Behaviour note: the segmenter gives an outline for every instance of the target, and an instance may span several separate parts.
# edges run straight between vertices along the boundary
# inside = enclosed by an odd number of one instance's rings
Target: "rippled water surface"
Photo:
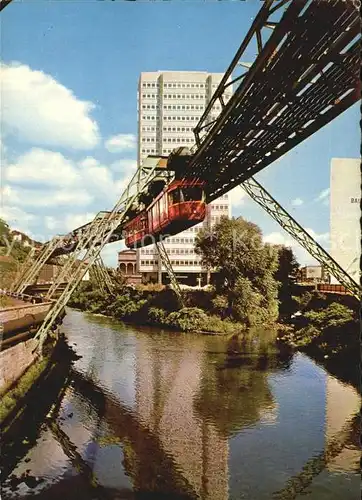
[[[83,499],[173,498],[206,499],[336,499],[359,499],[358,450],[358,421],[359,398],[355,390],[329,375],[309,358],[277,347],[272,333],[265,331],[253,332],[235,339],[166,332],[124,325],[113,320],[69,310],[64,326],[68,340],[80,357],[64,379],[63,391],[57,396],[47,395],[54,403],[46,419],[39,422],[34,418],[17,438],[23,451],[15,458],[9,455],[2,488],[2,498]]]

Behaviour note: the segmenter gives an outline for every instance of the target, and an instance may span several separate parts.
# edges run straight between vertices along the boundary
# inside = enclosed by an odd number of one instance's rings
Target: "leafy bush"
[[[168,315],[167,322],[172,327],[179,329],[183,331],[199,331],[204,329],[208,321],[208,317],[205,312],[198,308],[183,308],[179,311],[173,312]]]
[[[334,302],[326,308],[318,311],[310,311],[305,313],[305,317],[310,320],[313,325],[318,328],[326,329],[340,327],[354,320],[354,312],[347,307],[338,303]]]
[[[165,289],[165,285],[160,284],[156,283],[151,283],[147,284],[141,284],[136,286],[136,290],[154,292],[159,292]]]
[[[136,300],[128,294],[123,294],[125,295],[120,295],[115,298],[112,303],[108,308],[108,311],[112,313],[116,318],[130,318],[140,312],[144,307],[147,301],[143,299],[140,300]]]
[[[216,333],[231,334],[238,333],[246,328],[240,323],[234,322],[229,319],[222,320],[220,317],[214,315],[212,316],[208,316],[208,318],[204,328],[202,329],[206,332]]]
[[[218,314],[223,317],[226,313],[228,308],[228,298],[222,295],[216,295],[212,300],[212,302],[213,310]]]
[[[149,299],[149,306],[154,307],[165,310],[171,312],[180,309],[179,301],[176,295],[173,291],[174,290],[166,289],[158,293],[153,295]]]
[[[164,309],[157,308],[155,307],[151,307],[148,311],[148,318],[151,323],[162,325],[166,324],[167,320],[168,314]]]

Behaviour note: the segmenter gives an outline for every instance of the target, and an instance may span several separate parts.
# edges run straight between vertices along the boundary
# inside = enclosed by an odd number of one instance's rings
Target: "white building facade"
[[[361,184],[360,159],[344,158],[333,158],[331,162],[330,183],[330,223],[331,255],[352,278],[359,283],[360,269],[361,241],[360,219],[361,215],[360,205],[361,199]],[[337,283],[336,278],[331,278],[331,283]]]
[[[139,163],[149,155],[169,155],[173,149],[181,146],[192,147],[195,143],[193,131],[223,76],[223,73],[158,71],[142,73],[139,80],[138,99],[138,159]],[[165,246],[177,278],[182,282],[193,284],[204,284],[207,275],[206,270],[201,267],[200,257],[195,254],[194,249],[195,238],[198,231],[203,227],[209,227],[218,221],[221,216],[230,216],[230,206],[227,194],[209,204],[206,217],[204,222],[164,241]],[[146,280],[159,281],[166,272],[159,261],[156,249],[153,245],[138,250],[138,270]],[[210,122],[215,119],[221,111],[221,105],[218,101],[213,107],[209,118]],[[232,95],[232,87],[226,90],[224,97],[224,103],[228,102]]]

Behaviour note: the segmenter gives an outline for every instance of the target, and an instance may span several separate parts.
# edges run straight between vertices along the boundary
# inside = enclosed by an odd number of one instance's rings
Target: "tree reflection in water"
[[[275,408],[275,402],[268,383],[268,377],[271,372],[290,369],[293,354],[290,349],[278,344],[276,340],[277,332],[252,330],[235,336],[228,341],[224,356],[215,360],[213,352],[207,354],[203,368],[199,394],[194,401],[195,409],[204,420],[213,422],[221,434],[226,437],[235,434],[244,428],[254,425],[266,414],[270,414]]]

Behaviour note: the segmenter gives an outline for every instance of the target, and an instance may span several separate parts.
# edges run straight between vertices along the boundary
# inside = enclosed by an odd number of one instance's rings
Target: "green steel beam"
[[[70,297],[86,273],[94,263],[105,245],[110,241],[114,232],[122,227],[126,220],[126,216],[127,212],[137,200],[140,193],[145,192],[153,179],[159,175],[157,161],[153,165],[147,168],[139,167],[132,179],[111,212],[96,218],[83,229],[78,232],[78,243],[75,250],[70,256],[67,263],[63,268],[50,288],[47,298],[51,299],[63,281],[64,275],[69,274],[71,277],[65,288],[46,316],[43,323],[34,338],[38,340],[38,344],[37,348],[41,353],[43,344],[49,332],[54,328]]]
[[[361,296],[361,288],[354,280],[303,228],[261,185],[252,177],[241,184],[241,186],[249,195],[255,201],[275,220],[279,223],[281,227],[291,235],[302,247],[308,251],[310,255],[320,262],[329,273],[333,276],[359,300]]]
[[[183,301],[181,289],[178,282],[176,277],[170,260],[162,240],[155,244],[158,253],[161,261],[163,265],[164,265],[170,279],[171,284],[174,291],[177,296],[182,307],[183,305]]]

